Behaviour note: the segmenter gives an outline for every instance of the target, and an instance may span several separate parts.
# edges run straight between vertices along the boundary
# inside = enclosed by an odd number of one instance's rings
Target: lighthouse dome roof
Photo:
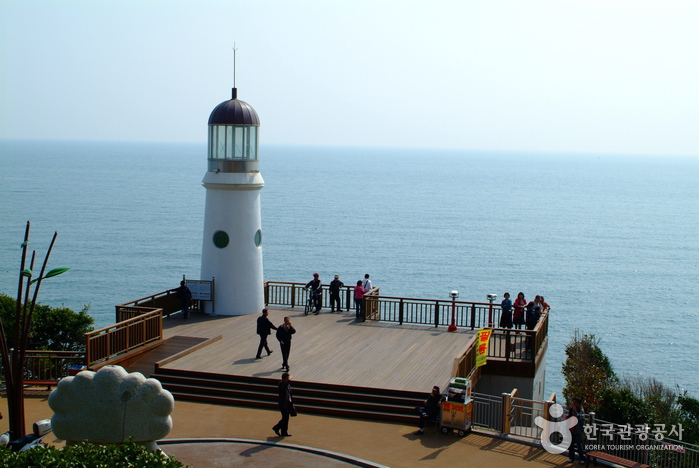
[[[210,115],[208,125],[245,125],[260,126],[259,118],[254,108],[247,103],[237,99],[237,89],[233,87],[232,94],[232,99],[221,103],[214,108]]]

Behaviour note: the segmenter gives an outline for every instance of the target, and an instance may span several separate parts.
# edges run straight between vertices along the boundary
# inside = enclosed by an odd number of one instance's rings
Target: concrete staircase
[[[299,413],[313,413],[339,417],[399,422],[412,425],[418,421],[414,408],[422,404],[426,397],[424,393],[376,388],[356,387],[292,380],[292,388],[295,405]],[[250,377],[162,368],[157,366],[151,377],[160,381],[164,388],[171,392],[176,400],[184,400],[226,405],[272,409],[277,409],[279,379]]]

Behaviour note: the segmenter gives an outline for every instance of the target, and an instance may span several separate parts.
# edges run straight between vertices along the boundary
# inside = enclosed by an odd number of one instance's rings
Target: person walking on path
[[[263,347],[266,351],[268,356],[273,352],[268,345],[267,338],[271,333],[271,329],[277,330],[277,327],[272,324],[268,317],[268,309],[264,308],[262,311],[262,315],[257,319],[257,333],[260,337],[260,341],[256,355],[256,359],[261,359],[261,354]]]
[[[293,404],[293,398],[290,383],[291,378],[290,373],[286,372],[282,374],[282,380],[278,385],[279,397],[279,401],[278,403],[281,414],[281,419],[272,429],[278,436],[287,437],[292,436],[288,432],[289,416],[296,416],[296,411]]]
[[[186,281],[182,280],[179,287],[173,290],[177,295],[180,300],[181,304],[181,309],[184,319],[188,319],[189,310],[192,300],[192,293],[186,285]]]
[[[296,333],[295,328],[291,324],[289,317],[284,317],[284,323],[277,328],[276,337],[280,344],[283,361],[282,368],[288,372],[290,370],[288,362],[290,351],[292,335]]]
[[[318,314],[321,308],[321,304],[322,284],[318,273],[313,273],[313,280],[306,284],[305,288],[308,290],[310,288],[314,300],[316,311],[315,309],[315,314]]]
[[[362,320],[364,316],[364,297],[365,291],[362,285],[362,281],[360,279],[354,289],[354,296],[355,308],[356,320]]]
[[[344,284],[339,279],[339,275],[335,275],[333,280],[329,286],[330,302],[331,312],[335,312],[335,304],[337,307],[337,312],[341,312],[341,304],[340,291]]]
[[[364,289],[365,292],[367,292],[371,291],[372,287],[372,283],[370,279],[370,275],[368,273],[364,275],[364,281],[363,279],[362,285]]]

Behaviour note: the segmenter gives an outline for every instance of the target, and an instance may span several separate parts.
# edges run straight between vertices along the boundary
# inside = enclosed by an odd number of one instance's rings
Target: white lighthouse
[[[213,307],[217,315],[242,315],[259,313],[264,305],[260,192],[265,183],[259,171],[258,148],[259,119],[255,110],[247,103],[237,99],[237,88],[232,88],[232,99],[221,103],[211,113],[208,123],[208,169],[202,183],[206,190],[201,276],[202,280],[215,279],[214,301],[205,304],[207,314],[212,312]]]

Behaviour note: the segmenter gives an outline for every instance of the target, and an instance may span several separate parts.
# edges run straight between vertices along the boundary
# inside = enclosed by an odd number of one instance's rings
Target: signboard
[[[482,329],[477,332],[478,341],[477,342],[476,367],[482,366],[486,364],[488,351],[489,340],[492,333],[492,329]]]
[[[192,298],[195,300],[212,301],[212,289],[213,281],[197,280],[186,280],[186,285],[190,290],[192,294]]]

